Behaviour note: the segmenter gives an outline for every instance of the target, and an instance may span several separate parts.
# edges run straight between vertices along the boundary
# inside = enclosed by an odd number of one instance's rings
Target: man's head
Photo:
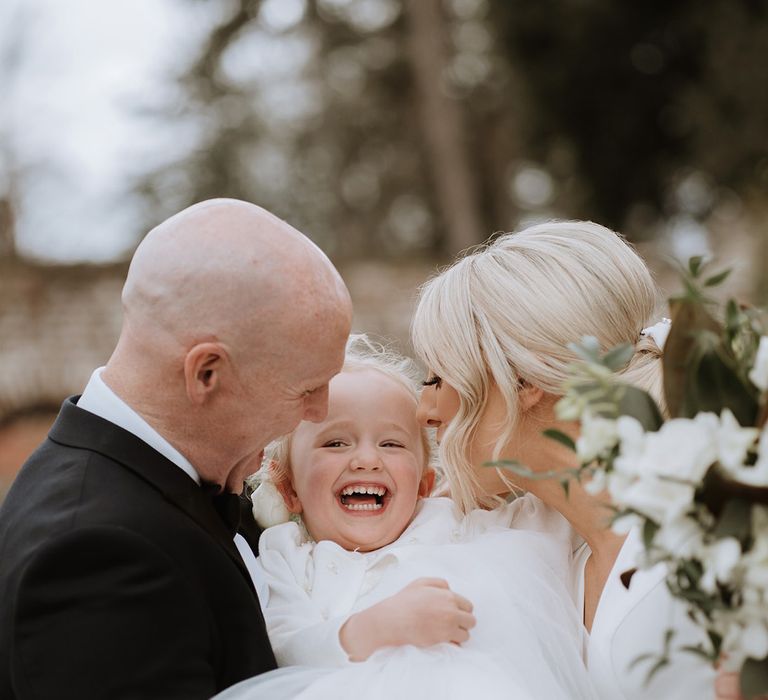
[[[327,410],[327,383],[340,370],[351,319],[351,304],[347,290],[329,260],[309,239],[265,210],[243,201],[220,199],[196,204],[162,223],[147,235],[134,255],[123,291],[124,323],[120,340],[103,376],[107,383],[192,462],[202,478],[239,490],[243,477],[258,468],[260,451],[272,439],[293,429],[302,420],[322,420]]]

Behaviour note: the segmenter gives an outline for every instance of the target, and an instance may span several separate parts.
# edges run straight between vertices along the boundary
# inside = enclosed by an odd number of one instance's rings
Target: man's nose
[[[328,384],[311,392],[304,400],[304,408],[303,419],[308,421],[317,423],[323,421],[326,417],[328,413]]]

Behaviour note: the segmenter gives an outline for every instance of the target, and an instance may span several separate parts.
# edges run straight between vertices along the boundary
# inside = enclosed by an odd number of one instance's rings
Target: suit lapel
[[[61,411],[48,436],[52,441],[64,445],[94,451],[123,466],[156,489],[171,503],[181,510],[212,536],[236,564],[254,592],[253,582],[229,532],[209,499],[195,482],[176,465],[131,433],[96,415],[77,407],[75,397],[71,397],[64,402]]]

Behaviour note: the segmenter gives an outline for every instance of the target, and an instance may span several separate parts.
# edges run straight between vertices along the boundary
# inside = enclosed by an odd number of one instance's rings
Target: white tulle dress
[[[372,553],[348,552],[332,542],[310,542],[295,522],[265,530],[260,541],[260,567],[269,589],[269,600],[263,603],[266,622],[280,669],[242,682],[215,697],[219,700],[243,700],[297,698],[302,700],[429,699],[581,700],[595,697],[582,659],[583,631],[568,584],[571,532],[560,516],[529,495],[495,511],[476,511],[462,518],[449,498],[433,498],[422,501],[411,524],[396,542]],[[424,649],[411,646],[382,649],[363,662],[350,662],[339,643],[338,631],[348,617],[400,591],[404,586],[419,577],[445,577],[453,590],[472,600],[477,623],[468,642],[459,646],[446,643]]]

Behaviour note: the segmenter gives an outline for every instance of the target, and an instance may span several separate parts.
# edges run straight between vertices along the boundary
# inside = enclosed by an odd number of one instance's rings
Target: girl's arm
[[[350,616],[339,630],[340,642],[352,661],[363,661],[380,648],[408,644],[420,647],[426,647],[445,642],[459,644],[469,639],[469,631],[475,624],[472,602],[450,590],[448,583],[444,579],[432,578],[420,578],[408,585],[398,593],[365,610]]]
[[[340,666],[352,661],[363,661],[379,648],[409,644],[424,647],[443,642],[462,643],[468,639],[470,630],[475,624],[471,602],[450,590],[447,582],[441,579],[425,578],[415,580],[398,593],[358,613],[334,617],[329,616],[297,580],[296,573],[282,554],[274,550],[263,551],[258,561],[270,590],[269,601],[264,611],[269,636],[279,665],[303,665]]]

